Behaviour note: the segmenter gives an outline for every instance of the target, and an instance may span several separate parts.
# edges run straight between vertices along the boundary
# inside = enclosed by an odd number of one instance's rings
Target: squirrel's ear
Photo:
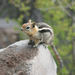
[[[35,21],[32,25],[33,29],[35,26]]]
[[[28,23],[31,23],[31,19],[30,20],[29,18]]]

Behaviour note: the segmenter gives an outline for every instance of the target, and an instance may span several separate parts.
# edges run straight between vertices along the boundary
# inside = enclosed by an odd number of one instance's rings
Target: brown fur
[[[34,36],[31,37],[30,35],[29,38],[30,39],[34,41],[35,41],[35,45],[41,42],[40,41],[40,40],[36,38],[33,38]]]
[[[33,36],[35,35],[35,34],[38,30],[35,26],[32,30],[32,32],[28,33]]]

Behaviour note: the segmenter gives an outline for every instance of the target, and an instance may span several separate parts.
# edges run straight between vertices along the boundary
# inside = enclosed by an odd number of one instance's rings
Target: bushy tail
[[[50,46],[54,53],[60,65],[60,69],[61,68],[63,67],[63,62],[61,58],[54,45],[53,42],[52,42]]]

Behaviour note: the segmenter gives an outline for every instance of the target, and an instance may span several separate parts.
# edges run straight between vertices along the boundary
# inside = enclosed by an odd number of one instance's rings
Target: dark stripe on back
[[[53,33],[49,30],[44,29],[38,32],[42,33],[49,32],[52,34]]]

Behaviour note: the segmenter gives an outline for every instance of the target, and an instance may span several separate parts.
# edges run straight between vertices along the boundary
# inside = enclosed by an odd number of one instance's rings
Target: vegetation
[[[17,18],[14,19],[21,25],[23,23],[23,19],[25,18],[24,14],[27,14],[25,15],[29,16],[31,15],[29,11],[30,11],[32,7],[33,7],[40,10],[42,13],[44,19],[44,23],[45,22],[52,26],[53,29],[55,34],[54,43],[58,51],[64,62],[64,66],[63,69],[59,70],[58,71],[58,75],[75,75],[75,59],[74,61],[75,57],[74,58],[75,54],[74,55],[75,48],[74,50],[75,43],[74,45],[75,41],[75,24],[74,20],[75,16],[74,14],[75,10],[74,4],[75,6],[75,1],[71,0],[9,0],[9,3],[13,4],[16,8],[18,8],[21,13]]]

